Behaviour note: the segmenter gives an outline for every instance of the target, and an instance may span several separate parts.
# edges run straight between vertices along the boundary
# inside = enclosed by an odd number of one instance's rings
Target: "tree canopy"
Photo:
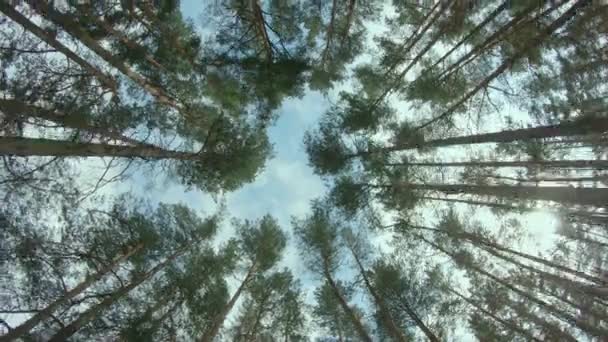
[[[343,0],[235,0],[191,2],[173,0],[67,1],[0,1],[0,342],[17,341],[286,341],[603,341],[608,333],[608,45],[608,4],[601,1]],[[308,180],[324,182],[325,191],[317,192]]]

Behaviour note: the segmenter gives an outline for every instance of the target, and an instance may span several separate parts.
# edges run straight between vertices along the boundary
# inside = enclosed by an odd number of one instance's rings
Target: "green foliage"
[[[384,119],[392,114],[389,108],[381,104],[374,106],[369,106],[369,100],[343,92],[340,95],[340,100],[343,106],[334,109],[335,113],[334,115],[341,118],[340,127],[347,134],[363,131],[375,132],[378,128]]]
[[[257,221],[244,221],[238,225],[239,238],[239,242],[242,254],[255,266],[258,271],[264,271],[275,265],[281,257],[281,254],[286,245],[286,238],[275,219],[266,214],[263,218]]]
[[[248,293],[234,327],[233,337],[234,341],[244,341],[258,338],[263,339],[272,336],[277,339],[300,340],[303,336],[304,318],[302,308],[303,304],[300,297],[300,290],[299,285],[289,270],[285,269],[268,275],[258,275],[248,287]]]
[[[263,128],[252,127],[248,125],[236,126],[224,119],[221,124],[213,125],[214,130],[210,132],[208,138],[205,142],[199,155],[195,160],[179,161],[176,167],[176,173],[182,179],[184,184],[188,186],[194,186],[212,192],[235,190],[245,183],[252,182],[261,171],[271,154],[272,147]],[[239,164],[238,168],[234,167],[235,163]]]
[[[331,271],[337,268],[339,261],[339,231],[336,223],[332,220],[330,210],[322,201],[317,200],[312,203],[312,214],[303,219],[298,220],[294,219],[292,224],[297,237],[299,238],[302,244],[304,257],[310,268],[321,274],[326,271]]]
[[[324,117],[319,126],[318,130],[306,132],[304,139],[305,148],[311,165],[319,175],[324,175],[337,173],[347,167],[350,158],[348,148],[341,139],[340,135],[340,130],[329,117]]]
[[[338,208],[344,211],[347,216],[354,216],[363,208],[368,204],[369,200],[367,190],[361,185],[356,183],[355,180],[348,176],[340,176],[335,181],[334,185],[330,191],[329,196],[331,203]]]
[[[341,338],[345,340],[357,338],[357,333],[350,320],[346,315],[341,307],[331,286],[325,281],[322,285],[316,288],[314,293],[315,301],[315,305],[312,312],[317,323],[329,333],[335,337]],[[353,294],[353,289],[338,281],[337,285],[346,300],[350,300]]]

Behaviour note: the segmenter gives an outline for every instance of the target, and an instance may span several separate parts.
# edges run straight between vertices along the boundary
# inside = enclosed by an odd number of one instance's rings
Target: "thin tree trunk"
[[[511,308],[517,315],[517,316],[522,318],[533,323],[537,326],[542,328],[545,332],[543,341],[548,341],[551,339],[547,339],[546,332],[550,330],[551,334],[549,337],[557,338],[559,336],[559,341],[578,342],[579,340],[573,337],[570,333],[565,331],[560,327],[555,324],[551,323],[535,314],[531,313],[527,310],[521,307],[521,304],[517,305],[513,303],[507,303],[507,306]]]
[[[116,81],[111,77],[105,74],[97,68],[79,56],[64,45],[55,38],[32,22],[16,10],[5,1],[0,1],[0,10],[7,16],[43,41],[47,44],[63,54],[68,58],[72,60],[84,70],[96,78],[105,88],[109,89],[112,93],[117,94],[118,87]]]
[[[463,38],[430,67],[427,70],[433,69],[447,58],[456,50],[460,47],[468,40],[476,34],[486,25],[493,20],[509,6],[510,1],[505,1],[486,17],[482,22],[477,25]]]
[[[329,284],[342,308],[348,317],[349,317],[361,339],[366,342],[371,342],[373,341],[363,326],[361,322],[358,318],[341,293],[330,272],[326,264],[324,270],[324,275]]]
[[[544,177],[522,178],[505,176],[495,175],[490,174],[488,175],[482,175],[482,177],[491,179],[511,181],[521,183],[529,183],[552,182],[570,183],[575,182],[586,182],[584,181],[593,182],[598,182],[604,180],[608,180],[608,176],[606,175],[599,176],[581,177]]]
[[[158,14],[154,13],[154,9],[153,5],[151,5],[149,1],[145,0],[143,1],[138,1],[137,6],[141,9],[144,16],[153,24],[157,25],[159,20],[157,15]]]
[[[592,326],[574,316],[569,313],[559,309],[553,305],[522,290],[475,265],[471,264],[467,264],[466,267],[475,272],[485,276],[495,282],[533,303],[546,310],[556,317],[563,320],[576,327],[595,336],[604,336],[604,330],[597,327]],[[452,253],[438,245],[424,238],[423,236],[417,235],[417,238],[447,255],[456,261],[458,258]]]
[[[440,6],[442,2],[437,1],[428,11],[425,16],[422,20],[421,23],[404,42],[399,49],[398,55],[403,57],[395,60],[395,61],[384,74],[384,78],[388,79],[393,72],[406,57],[415,44],[419,41],[426,32],[439,17],[443,13],[441,10],[436,13],[435,14],[435,10]],[[390,88],[386,88],[388,89],[374,102],[379,102],[385,97],[388,92],[390,92]],[[427,22],[423,25],[421,24]]]
[[[529,186],[483,185],[455,184],[417,184],[403,184],[398,186],[409,187],[413,189],[435,191],[442,192],[446,194],[468,194],[509,198],[520,200],[535,200],[552,201],[560,203],[568,203],[604,207],[608,207],[608,188],[585,188],[563,187],[543,187]]]
[[[603,221],[608,219],[604,214],[585,211],[580,211],[561,208],[557,209],[526,207],[520,207],[508,204],[496,203],[481,201],[446,198],[426,196],[421,196],[420,199],[426,200],[450,202],[453,203],[461,203],[471,205],[485,206],[501,210],[518,211],[530,212],[535,211],[541,211],[555,214],[559,216],[578,217],[594,220],[598,220]]]
[[[327,61],[330,47],[332,43],[334,30],[335,21],[337,10],[338,4],[338,0],[333,0],[330,19],[326,32],[325,48],[323,49],[321,62],[321,66],[324,67]]]
[[[143,243],[139,243],[136,245],[129,248],[122,254],[118,256],[108,264],[103,266],[95,273],[86,277],[85,280],[67,292],[62,296],[48,305],[43,309],[39,311],[33,316],[20,325],[15,328],[5,335],[0,336],[0,342],[6,342],[21,338],[30,332],[36,325],[50,317],[56,309],[69,303],[71,299],[72,299],[83,292],[100,279],[111,271],[120,264],[139,251],[144,247]]]
[[[126,65],[123,61],[104,48],[96,41],[92,38],[81,28],[79,24],[67,15],[60,13],[48,4],[46,0],[37,0],[33,6],[44,17],[63,29],[101,57],[108,63],[128,77],[156,98],[158,102],[171,107],[177,110],[181,110],[182,106],[162,89],[150,83],[149,81]],[[31,2],[34,0],[27,0]]]
[[[546,259],[512,249],[493,242],[479,235],[467,232],[451,232],[435,228],[413,225],[409,226],[415,229],[430,231],[437,233],[446,235],[452,238],[464,240],[469,242],[474,246],[481,248],[488,248],[511,254],[558,270],[586,280],[595,283],[599,283],[602,281],[599,278],[592,276],[580,271],[561,265],[557,264]]]
[[[151,55],[147,52],[145,48],[130,39],[124,34],[116,30],[109,24],[105,21],[101,20],[94,16],[90,16],[96,24],[100,26],[107,32],[117,38],[130,49],[134,51],[142,51],[145,60],[153,66],[162,71],[166,71],[166,68],[160,63]]]
[[[569,121],[565,121],[558,124],[518,129],[507,130],[496,132],[448,138],[425,141],[421,146],[428,147],[438,147],[454,145],[463,145],[487,143],[504,143],[517,141],[549,138],[556,137],[566,137],[587,135],[597,133],[603,133],[608,131],[608,118],[598,116]]]
[[[244,289],[253,277],[257,265],[254,262],[249,269],[244,279],[233,295],[228,303],[223,307],[221,312],[215,317],[210,327],[200,338],[200,342],[212,342],[219,332],[227,316],[234,306],[241,294]]]
[[[365,272],[365,270],[356,252],[351,248],[349,248],[356,262],[357,266],[367,288],[375,302],[380,312],[383,319],[387,325],[389,332],[396,341],[406,342],[407,338],[396,324],[385,303],[381,296],[376,291],[372,285]],[[423,324],[419,326],[432,342],[440,342],[431,331]],[[415,320],[417,326],[419,322]]]
[[[497,30],[483,41],[475,46],[467,53],[460,57],[457,61],[453,63],[441,73],[438,75],[438,79],[443,80],[447,79],[452,74],[480,56],[485,51],[492,48],[501,41],[501,38],[510,30],[518,26],[525,18],[529,14],[538,7],[538,3],[533,3],[521,12],[517,14],[508,22]],[[529,21],[534,21],[543,16],[558,8],[554,6],[548,10],[536,16]]]
[[[408,142],[361,152],[350,156],[355,157],[378,152],[389,152],[402,151],[421,148],[433,148],[460,145],[466,145],[488,143],[502,143],[559,137],[578,136],[599,133],[603,133],[608,131],[608,118],[598,116],[577,120],[579,121],[566,121],[559,124],[533,127],[478,134],[430,140],[423,142]]]
[[[167,150],[161,148],[148,146],[138,146],[116,145],[93,143],[83,143],[68,141],[63,141],[38,138],[6,137],[0,137],[0,155],[31,156],[81,157],[114,157],[127,158],[162,159],[193,160],[199,157],[197,153],[186,152]]]
[[[431,26],[436,22],[443,12],[441,9],[431,17],[430,16],[434,13],[436,8],[443,2],[438,0],[427,14],[423,20],[423,22],[430,18],[426,24],[422,28],[421,32],[414,31],[413,35],[408,38],[402,46],[398,55],[406,56],[414,46],[422,37]],[[398,83],[393,81],[385,89],[372,103],[368,110],[373,113],[378,106],[391,92]],[[391,75],[403,60],[398,58],[384,74],[384,78],[388,80],[395,78]],[[440,36],[436,35],[435,40]],[[397,76],[400,78],[403,76]]]
[[[438,32],[435,33],[433,37],[424,47],[397,76],[395,76],[392,80],[393,85],[388,88],[390,90],[384,92],[382,97],[378,99],[382,99],[391,92],[391,89],[399,90],[402,83],[402,81],[407,74],[419,61],[437,42],[442,37],[444,32],[444,28],[440,28]],[[374,104],[374,108],[380,103],[376,101]]]
[[[263,314],[266,312],[265,306],[267,301],[270,294],[269,292],[266,292],[264,296],[260,302],[259,303],[256,314],[254,323],[253,325],[245,335],[249,337],[249,341],[254,342],[255,342],[255,338],[258,332],[258,328],[261,322]],[[267,291],[272,291],[271,289],[269,290],[267,288]]]
[[[588,237],[579,236],[578,234],[574,234],[570,235],[563,235],[567,238],[585,243],[587,244],[596,245],[597,247],[604,248],[608,249],[608,243],[588,238]],[[595,234],[591,232],[590,232],[589,234]]]
[[[37,118],[52,122],[66,128],[79,130],[91,133],[97,135],[102,138],[123,142],[127,144],[153,146],[135,139],[124,136],[120,132],[109,129],[91,125],[85,121],[89,120],[82,115],[77,115],[58,113],[55,111],[28,104],[14,99],[0,99],[0,110],[9,117],[18,120],[22,120],[30,117]]]
[[[156,274],[169,264],[182,255],[192,246],[188,245],[181,248],[168,257],[166,260],[160,263],[147,272],[135,279],[127,285],[119,289],[110,296],[107,297],[98,304],[89,308],[70,324],[62,328],[49,339],[49,342],[58,342],[65,341],[85,325],[94,319],[105,310],[127,294],[133,289]]]
[[[516,323],[507,321],[499,317],[487,310],[482,307],[477,303],[471,299],[448,287],[447,290],[463,300],[476,309],[480,311],[485,315],[490,317],[504,326],[508,329],[512,330],[516,332],[524,337],[534,341],[542,342],[543,340],[537,338],[532,335],[526,330],[516,325]]]
[[[273,55],[272,45],[269,38],[268,33],[266,29],[266,23],[258,0],[251,0],[251,9],[254,17],[253,18],[256,27],[267,55],[266,57],[268,61],[272,61]]]
[[[518,167],[529,167],[552,168],[581,168],[608,169],[608,160],[568,160],[546,161],[537,161],[531,160],[529,161],[476,161],[454,162],[423,162],[401,163],[396,163],[388,164],[388,166],[403,166],[426,167],[462,167],[485,168]]]
[[[346,18],[346,24],[342,34],[342,43],[343,45],[348,36],[354,20],[354,15],[356,3],[356,0],[349,0],[349,1]]]
[[[580,0],[575,3],[557,19],[554,21],[535,37],[528,42],[524,47],[513,54],[510,58],[506,59],[503,63],[471,90],[465,94],[462,98],[457,101],[441,114],[416,127],[414,130],[419,131],[429,126],[450,116],[459,108],[481,90],[487,86],[500,75],[507,70],[518,60],[525,56],[528,51],[535,48],[539,45],[556,30],[564,25],[575,16],[580,9],[590,4],[592,0]]]

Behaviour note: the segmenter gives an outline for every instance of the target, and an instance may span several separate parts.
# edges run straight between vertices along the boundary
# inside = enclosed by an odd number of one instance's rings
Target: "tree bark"
[[[117,145],[93,143],[83,143],[68,141],[63,141],[38,138],[6,137],[0,137],[0,155],[31,156],[81,157],[109,157],[153,159],[158,160],[162,159],[191,160],[198,158],[198,154],[196,153],[167,150],[161,148],[148,146],[137,146]]]
[[[545,301],[534,296],[524,291],[475,265],[471,264],[467,264],[466,267],[473,271],[489,278],[493,281],[508,289],[531,302],[546,310],[556,317],[578,328],[595,336],[605,336],[603,329],[589,325],[585,322]],[[424,238],[423,236],[417,235],[417,238],[447,255],[456,261],[458,260],[455,255],[438,245]]]
[[[5,1],[0,1],[0,11],[27,30],[39,38],[47,44],[63,54],[68,58],[72,60],[84,70],[96,78],[105,88],[109,89],[112,93],[117,94],[118,87],[116,81],[110,76],[106,75],[100,70],[79,56],[64,45],[55,38],[32,22],[16,10]]]
[[[83,30],[78,23],[68,16],[57,11],[44,0],[37,0],[33,6],[44,17],[63,29],[93,51],[111,65],[136,83],[153,96],[155,97],[158,102],[179,110],[183,109],[182,106],[162,89],[152,84],[141,75],[134,71],[121,60],[100,45]]]
[[[439,121],[443,120],[451,115],[460,107],[482,89],[489,85],[495,79],[508,69],[518,60],[525,56],[528,50],[531,50],[539,45],[556,30],[564,25],[577,14],[580,9],[590,4],[592,0],[580,0],[576,2],[558,18],[549,25],[540,33],[532,39],[521,49],[513,54],[510,58],[506,59],[503,63],[471,90],[465,94],[462,98],[457,101],[441,114],[416,127],[414,130],[419,131]]]
[[[423,20],[424,23],[428,18],[428,21],[422,28],[420,32],[415,31],[404,43],[400,48],[399,55],[406,56],[414,46],[422,37],[427,30],[436,22],[443,12],[442,8],[431,17],[431,16],[439,6],[444,2],[438,1],[428,12]],[[373,113],[378,106],[394,88],[397,84],[397,82],[392,81],[380,95],[374,100],[369,109],[370,113]],[[384,79],[390,80],[394,77],[390,76],[405,58],[404,56],[403,58],[394,60],[395,61],[384,74]],[[436,35],[436,38],[440,35]]]
[[[85,131],[103,138],[122,142],[133,145],[140,145],[153,146],[144,142],[131,138],[125,136],[119,132],[108,128],[104,128],[88,124],[87,119],[82,115],[76,115],[61,113],[48,109],[32,105],[13,99],[0,99],[0,110],[9,117],[18,120],[22,120],[30,117],[42,119],[60,125],[65,128]]]
[[[215,317],[212,323],[210,328],[202,335],[199,341],[202,342],[212,342],[219,332],[227,316],[234,306],[241,294],[244,289],[249,283],[253,276],[257,265],[254,262],[249,269],[246,276],[229,301],[223,308],[221,312]]]
[[[494,168],[509,167],[529,167],[552,168],[583,168],[604,169],[608,169],[608,160],[568,160],[546,161],[537,161],[532,160],[528,161],[475,161],[453,162],[423,162],[401,163],[396,163],[388,164],[388,166],[403,166],[426,167],[463,167],[486,168],[490,167]]]
[[[535,337],[525,330],[516,325],[514,322],[510,322],[503,319],[494,314],[480,306],[480,305],[471,299],[448,287],[447,290],[463,300],[476,309],[480,311],[485,315],[490,317],[504,326],[508,329],[512,330],[518,333],[522,336],[531,340],[539,342],[544,341]]]
[[[324,275],[329,284],[333,291],[336,298],[340,304],[346,315],[349,317],[361,339],[366,342],[371,342],[373,341],[354,312],[350,307],[345,299],[342,295],[330,272],[326,264],[324,267]]]
[[[110,24],[103,20],[101,20],[94,16],[90,16],[96,24],[104,28],[104,30],[113,36],[117,38],[126,46],[130,49],[136,51],[144,51],[144,59],[153,66],[160,70],[166,72],[166,68],[160,63],[151,55],[147,52],[145,48],[133,41],[124,34],[114,29]]]
[[[372,285],[365,272],[365,270],[359,258],[354,249],[349,247],[365,284],[381,314],[382,318],[385,322],[391,335],[396,341],[405,342],[407,341],[407,339],[395,322],[386,305],[383,299],[377,292]],[[432,342],[440,342],[423,323],[422,326],[419,326]],[[414,321],[418,324],[418,321]],[[426,332],[430,332],[430,335]]]
[[[354,15],[356,3],[356,0],[349,0],[346,18],[346,24],[342,34],[342,44],[344,44],[346,39],[347,39],[351,27],[354,20]]]
[[[600,176],[580,177],[541,177],[523,178],[504,176],[494,175],[491,174],[487,175],[483,175],[484,178],[499,180],[503,180],[521,183],[529,183],[552,182],[561,183],[584,182],[598,182],[608,180],[608,176],[604,175]]]
[[[412,48],[422,37],[440,16],[442,12],[441,9],[435,14],[435,10],[440,7],[442,2],[437,1],[428,11],[422,20],[420,25],[418,25],[412,33],[404,42],[399,49],[398,55],[404,56],[395,60],[395,61],[384,74],[384,77],[388,79],[392,73],[407,56]],[[374,102],[376,103],[382,100],[390,90],[388,87],[386,91]],[[422,24],[426,22],[423,26]]]
[[[446,194],[468,194],[509,198],[520,200],[535,200],[552,201],[560,203],[566,203],[586,205],[601,207],[608,207],[608,188],[590,188],[556,187],[517,186],[495,185],[480,185],[458,184],[413,184],[402,184],[397,186],[409,187],[419,190],[425,190],[442,192]]]
[[[435,68],[438,65],[451,55],[453,52],[461,46],[468,40],[480,31],[487,24],[494,19],[508,7],[511,1],[505,1],[485,18],[482,22],[477,25],[463,38],[447,52],[429,68],[427,70]]]
[[[497,30],[482,42],[473,47],[469,52],[460,57],[457,61],[453,63],[441,73],[438,75],[438,79],[444,80],[456,71],[479,56],[486,50],[490,49],[501,41],[501,37],[511,29],[518,26],[525,18],[529,14],[538,7],[538,3],[533,3],[521,12],[517,14],[508,22]],[[550,13],[550,11],[556,8],[555,7],[533,18],[532,20],[536,20],[541,16]]]
[[[327,61],[330,47],[332,43],[334,30],[335,21],[337,10],[338,4],[338,0],[333,0],[332,5],[330,20],[326,32],[326,36],[325,47],[322,53],[321,66],[324,67]]]
[[[5,335],[0,336],[0,342],[8,342],[22,337],[30,332],[36,325],[50,317],[56,309],[68,303],[72,299],[83,292],[120,264],[139,251],[144,247],[143,243],[138,243],[137,245],[127,248],[126,252],[118,256],[110,263],[101,267],[98,271],[93,274],[86,277],[85,280],[67,292],[61,297],[51,303],[43,309],[39,311],[33,316],[20,325],[15,328]]]
[[[251,0],[251,8],[253,15],[253,20],[257,29],[258,33],[263,45],[266,52],[266,58],[268,61],[272,61],[273,55],[272,45],[269,38],[268,33],[266,29],[266,23],[258,0]]]
[[[526,253],[520,252],[493,242],[479,235],[467,232],[452,232],[430,227],[411,225],[409,226],[415,229],[430,231],[441,234],[443,234],[455,239],[459,239],[467,241],[476,247],[483,249],[497,257],[501,258],[518,266],[523,268],[527,268],[535,272],[548,275],[549,273],[535,268],[535,267],[523,264],[513,259],[492,251],[493,250],[504,252],[541,264],[572,275],[591,282],[600,284],[601,280],[598,278],[562,265],[557,264],[548,260]]]
[[[74,334],[81,328],[95,318],[105,310],[127,294],[133,289],[156,274],[169,264],[182,255],[192,246],[188,245],[177,250],[164,261],[160,263],[147,272],[133,280],[132,282],[127,285],[120,288],[110,296],[107,297],[98,304],[89,308],[70,324],[62,328],[49,339],[49,342],[58,342],[65,341]]]
[[[548,341],[547,336],[547,331],[551,332],[551,335],[548,337],[555,337],[559,336],[559,341],[578,342],[579,340],[573,337],[570,333],[565,331],[560,327],[556,324],[534,314],[523,308],[521,304],[507,303],[507,306],[511,308],[517,315],[517,316],[522,318],[533,323],[538,327],[542,328],[544,335],[543,341]]]
[[[572,210],[564,208],[549,209],[549,208],[520,207],[508,204],[496,203],[481,201],[445,198],[425,196],[421,196],[420,199],[426,200],[450,202],[453,203],[461,203],[471,205],[487,206],[488,207],[501,210],[518,211],[530,212],[533,211],[539,211],[546,212],[560,216],[573,217],[578,217],[595,221],[603,222],[608,220],[608,217],[601,213],[597,213],[579,210]]]
[[[506,143],[518,141],[528,141],[536,139],[541,139],[557,137],[565,137],[586,135],[593,134],[600,134],[608,131],[608,118],[600,117],[590,117],[573,121],[566,121],[558,124],[502,131],[430,140],[418,143],[416,142],[408,142],[361,152],[352,155],[349,157],[358,157],[374,153],[383,153],[401,151],[423,148],[434,148],[461,145],[467,145],[487,143]]]

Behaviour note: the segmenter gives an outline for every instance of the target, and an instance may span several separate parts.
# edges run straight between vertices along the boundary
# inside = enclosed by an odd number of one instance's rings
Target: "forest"
[[[606,341],[608,333],[608,1],[589,0],[0,0],[0,342],[71,341],[329,342],[416,341]]]

